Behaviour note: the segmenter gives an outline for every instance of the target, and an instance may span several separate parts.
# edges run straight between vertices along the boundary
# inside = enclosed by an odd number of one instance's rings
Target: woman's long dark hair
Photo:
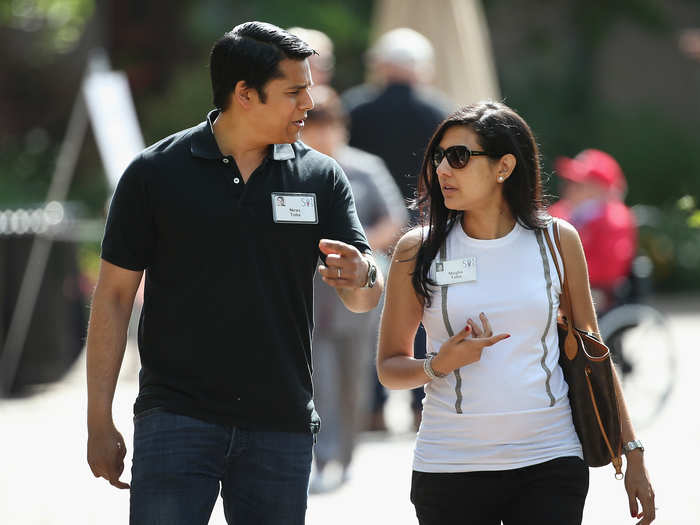
[[[420,212],[421,224],[427,227],[427,235],[423,238],[417,253],[415,270],[412,276],[412,283],[416,292],[427,307],[431,304],[430,286],[437,286],[429,277],[430,267],[451,229],[460,222],[464,212],[446,208],[437,175],[432,163],[432,153],[448,129],[455,126],[467,126],[477,135],[480,147],[494,158],[499,158],[506,154],[513,154],[516,159],[516,165],[512,173],[503,184],[504,197],[513,215],[522,226],[528,229],[544,228],[550,221],[543,198],[539,152],[533,133],[527,123],[512,109],[502,103],[487,101],[466,106],[449,115],[438,127],[426,148],[418,183],[418,195],[414,205]]]

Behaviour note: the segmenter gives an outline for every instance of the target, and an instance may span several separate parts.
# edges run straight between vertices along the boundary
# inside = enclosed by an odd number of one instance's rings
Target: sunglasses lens
[[[432,161],[434,168],[437,168],[440,163],[441,163],[443,158],[444,158],[445,152],[441,149],[443,148],[436,147],[433,152],[432,157]]]
[[[470,158],[470,151],[465,145],[459,145],[455,146],[451,146],[444,150],[439,147],[435,148],[432,155],[432,162],[435,169],[437,168],[444,158],[446,158],[450,166],[454,169],[461,169],[466,166]]]
[[[452,146],[445,151],[445,155],[451,167],[455,169],[460,169],[465,167],[470,157],[469,150],[464,146]]]

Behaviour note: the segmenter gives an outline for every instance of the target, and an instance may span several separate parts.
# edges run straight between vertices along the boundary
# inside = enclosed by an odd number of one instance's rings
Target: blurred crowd
[[[388,271],[390,250],[402,232],[416,222],[419,212],[412,205],[419,170],[425,147],[437,126],[449,112],[447,97],[430,87],[434,56],[433,47],[426,37],[408,28],[395,29],[381,36],[367,54],[368,77],[373,81],[351,88],[340,97],[329,85],[333,72],[333,45],[328,36],[316,30],[294,28],[290,29],[319,52],[309,60],[315,85],[312,90],[315,107],[309,113],[302,138],[308,145],[335,158],[348,176],[355,197],[358,214],[384,274]],[[315,466],[310,489],[313,493],[335,489],[346,480],[357,436],[360,431],[388,431],[383,413],[388,394],[377,378],[374,361],[381,307],[366,314],[352,314],[345,309],[333,289],[320,285],[320,277],[315,286],[314,385],[316,406],[324,422],[315,451]],[[420,421],[422,389],[414,389],[411,408],[416,429]],[[419,329],[414,348],[417,357],[425,357],[425,332]]]

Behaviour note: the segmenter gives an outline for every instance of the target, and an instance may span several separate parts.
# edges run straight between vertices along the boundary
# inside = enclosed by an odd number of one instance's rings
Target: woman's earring
[[[502,183],[504,181],[504,177],[503,176],[499,176],[497,179],[499,183]]]

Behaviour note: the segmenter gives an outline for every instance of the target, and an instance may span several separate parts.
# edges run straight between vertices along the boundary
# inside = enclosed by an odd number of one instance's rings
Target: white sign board
[[[144,143],[138,122],[126,75],[122,72],[108,71],[89,73],[83,85],[83,92],[93,130],[107,176],[113,191],[125,169],[138,153],[144,149]]]

